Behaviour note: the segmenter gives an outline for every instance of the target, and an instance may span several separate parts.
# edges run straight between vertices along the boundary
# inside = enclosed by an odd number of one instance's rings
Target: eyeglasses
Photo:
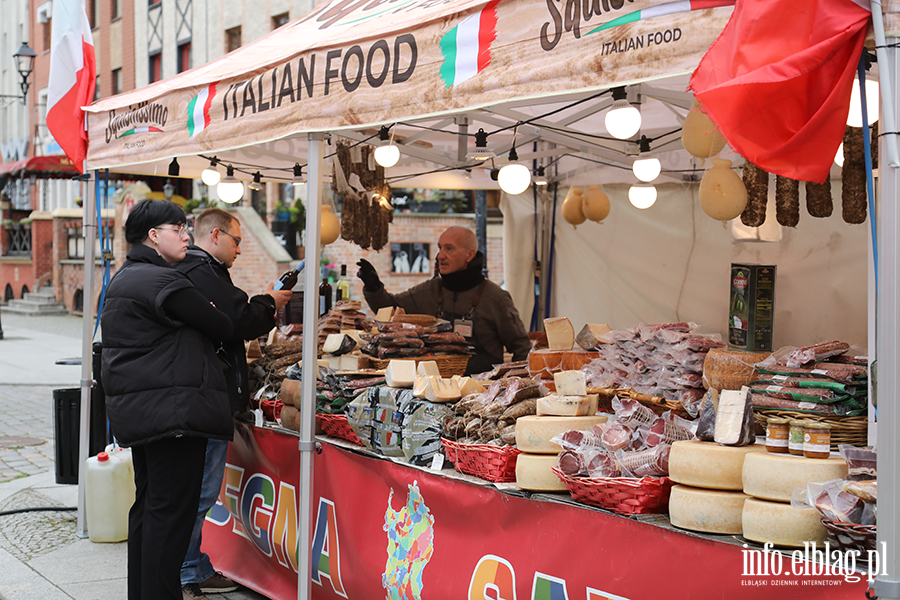
[[[167,229],[175,232],[181,237],[189,234],[189,230],[187,224],[179,226],[173,225],[170,227],[168,227],[161,225],[153,228],[155,229]]]
[[[236,246],[240,246],[242,239],[242,238],[234,236],[231,234],[219,228],[219,232],[226,235],[230,237],[234,240]]]

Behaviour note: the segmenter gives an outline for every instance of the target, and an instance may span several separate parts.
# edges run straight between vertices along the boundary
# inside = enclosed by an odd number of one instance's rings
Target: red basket
[[[451,461],[458,472],[469,474],[493,482],[514,482],[516,478],[516,456],[522,452],[513,446],[497,446],[481,444],[462,444],[442,437],[446,457]]]
[[[276,421],[280,416],[283,405],[282,399],[275,399],[270,399],[260,402],[260,407],[268,421]]]
[[[364,445],[348,423],[347,416],[343,414],[338,414],[316,413],[316,419],[324,432],[328,435],[348,441],[359,446],[364,446]]]
[[[656,478],[652,477],[636,478],[600,478],[570,477],[553,466],[553,471],[566,487],[574,500],[621,514],[666,513],[673,481],[667,477]]]

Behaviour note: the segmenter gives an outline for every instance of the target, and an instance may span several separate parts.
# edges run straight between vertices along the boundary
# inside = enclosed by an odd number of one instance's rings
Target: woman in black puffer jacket
[[[125,238],[131,245],[127,259],[110,283],[102,315],[102,376],[110,425],[119,443],[132,448],[136,490],[135,502],[129,514],[128,561],[128,600],[181,600],[180,570],[198,509],[207,438],[232,439],[233,429],[225,380],[215,352],[218,343],[233,336],[230,319],[211,305],[184,275],[169,265],[183,260],[189,239],[182,209],[169,201],[144,200],[134,205],[125,224]]]

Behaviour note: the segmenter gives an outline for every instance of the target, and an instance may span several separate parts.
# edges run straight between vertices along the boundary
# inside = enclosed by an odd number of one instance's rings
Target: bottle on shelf
[[[332,309],[332,287],[327,278],[327,268],[323,267],[321,270],[322,276],[322,282],[319,287],[319,312],[320,316],[327,314]]]
[[[350,285],[346,275],[347,268],[347,264],[341,264],[340,278],[336,285],[337,292],[336,299],[337,302],[350,300]]]

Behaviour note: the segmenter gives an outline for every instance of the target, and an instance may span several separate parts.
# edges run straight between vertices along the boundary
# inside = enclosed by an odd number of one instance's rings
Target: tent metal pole
[[[318,319],[319,300],[318,293],[321,250],[321,232],[322,176],[324,164],[324,133],[310,133],[308,139],[308,184],[306,206],[306,263],[308,267],[304,271],[303,338],[301,380],[300,440],[299,445],[300,454],[298,536],[298,600],[307,600],[311,598],[312,587],[310,546],[313,509],[312,503],[313,463],[316,449],[315,434],[315,408],[318,338],[316,323]]]
[[[94,257],[95,241],[97,237],[97,223],[95,190],[97,175],[95,170],[89,180],[83,183],[87,189],[83,206],[84,267],[83,318],[81,377],[81,394],[79,436],[78,485],[77,522],[76,535],[80,538],[88,538],[88,527],[85,516],[85,492],[86,470],[85,466],[89,453],[92,376],[92,343],[94,312],[94,282],[95,278]]]
[[[486,234],[487,222],[486,190],[474,190],[475,226],[475,230],[477,242],[480,250],[485,255],[485,261],[482,274],[486,277],[488,276],[488,265],[487,232]]]
[[[876,206],[877,214],[869,216],[876,219],[878,230],[878,288],[876,292],[876,360],[883,368],[877,368],[877,388],[879,427],[878,469],[879,475],[877,546],[880,566],[873,586],[877,597],[884,599],[900,599],[900,557],[897,534],[900,523],[900,462],[900,439],[895,433],[900,430],[900,409],[894,400],[900,387],[900,376],[896,367],[900,361],[900,240],[897,235],[900,225],[900,212],[897,201],[900,197],[897,164],[887,164],[881,169],[879,202]],[[880,72],[888,75],[890,80],[896,82],[899,77],[896,48],[880,48],[879,61]],[[897,136],[892,124],[897,116],[897,106],[884,104],[883,115],[893,117],[884,121],[886,138],[882,147],[891,145]],[[873,21],[880,21],[881,15],[873,15]],[[885,163],[893,160],[889,155]],[[882,54],[886,60],[881,62]]]

